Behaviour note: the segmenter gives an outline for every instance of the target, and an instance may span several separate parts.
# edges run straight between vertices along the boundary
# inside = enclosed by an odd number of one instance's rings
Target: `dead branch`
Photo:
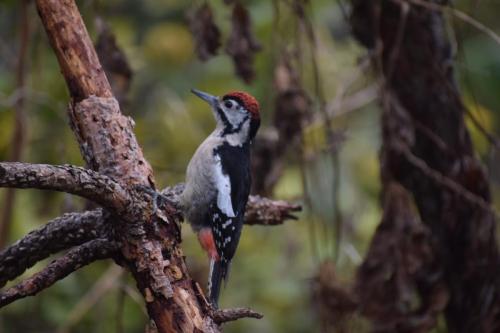
[[[262,319],[263,315],[248,308],[235,308],[233,309],[226,309],[214,310],[209,314],[217,324],[221,324],[226,322],[233,321],[243,318],[251,318]]]
[[[97,203],[119,214],[125,211],[131,199],[125,189],[111,178],[107,177],[88,169],[69,165],[56,166],[43,164],[34,164],[14,162],[0,162],[0,187],[23,188],[31,188],[60,191],[69,193],[81,196]]]
[[[132,197],[126,210],[113,211],[118,216],[106,218],[106,223],[115,225],[114,231],[121,244],[122,263],[131,271],[145,300],[149,316],[154,321],[159,332],[219,332],[218,327],[200,302],[201,297],[193,288],[193,282],[188,274],[180,244],[180,227],[177,222],[177,210],[171,206],[169,201],[162,201],[159,207],[162,214],[153,214],[152,196],[140,195],[140,188],[144,189],[142,193],[151,193],[146,188],[155,188],[151,166],[145,159],[133,132],[133,120],[122,115],[119,106],[111,91],[81,17],[73,0],[37,0],[36,4],[45,28],[55,52],[73,100],[69,110],[70,123],[80,146],[81,153],[88,167],[102,175],[109,177],[127,189],[127,193]],[[115,223],[114,220],[124,220],[130,223]],[[158,216],[167,223],[158,223]]]
[[[79,213],[68,213],[49,222],[41,228],[33,231],[15,243],[0,252],[0,288],[8,281],[17,277],[35,264],[51,255],[94,239],[112,239],[112,226],[106,223],[106,214],[101,208],[96,210]],[[300,205],[292,204],[285,201],[268,199],[258,196],[250,196],[245,217],[245,223],[249,225],[277,225],[282,224],[288,219],[297,219],[292,213],[300,211]],[[165,188],[162,193],[175,204],[177,199],[177,195],[182,192],[183,184]]]
[[[62,71],[72,98],[77,102],[91,95],[103,97],[112,97],[111,89],[107,79],[101,66],[94,48],[89,38],[87,30],[82,20],[74,1],[68,0],[59,1],[53,0],[37,0],[36,3],[38,12],[59,62]],[[73,41],[80,41],[75,45],[69,44]],[[58,33],[54,32],[58,29]]]
[[[22,298],[35,295],[80,268],[97,260],[109,258],[118,250],[118,244],[105,239],[97,239],[88,242],[78,247],[71,250],[62,257],[51,262],[46,268],[18,284],[0,293],[0,308]]]
[[[279,225],[290,219],[294,220],[298,218],[292,214],[301,211],[302,207],[298,204],[293,204],[289,202],[280,200],[274,200],[256,195],[251,195],[249,198],[246,209],[245,218],[245,224],[250,225]],[[170,200],[175,206],[178,202],[178,197],[182,192],[184,188],[184,183],[181,183],[174,186],[165,188],[161,192],[161,194]]]
[[[69,110],[70,123],[79,143],[81,152],[89,168],[108,176],[131,188],[135,186],[154,187],[154,180],[151,167],[145,159],[133,132],[133,120],[122,115],[118,104],[114,97],[74,0],[36,0],[37,8],[65,78],[74,103]],[[151,207],[144,207],[144,200],[134,200],[130,206],[128,220],[135,223],[117,223],[116,233],[122,244],[121,250],[126,264],[136,280],[139,289],[145,298],[149,316],[154,321],[159,332],[217,332],[218,329],[213,321],[202,309],[193,289],[180,246],[180,230],[173,216],[168,219],[170,223],[157,224]]]
[[[273,200],[259,196],[250,196],[247,206],[245,216],[245,224],[250,225],[276,225],[283,224],[284,221],[290,219],[294,220],[298,218],[292,214],[301,211],[301,206],[297,204],[292,204],[288,202],[279,200]]]
[[[51,255],[97,238],[108,238],[109,228],[104,222],[102,209],[97,209],[92,211],[81,213],[74,213],[66,214],[51,221],[42,227],[29,233],[23,238],[0,252],[0,287],[2,287],[6,282],[15,278],[22,274],[27,269]]]
[[[428,166],[426,162],[412,153],[407,147],[391,147],[396,151],[400,151],[404,155],[408,162],[412,164],[416,168],[417,168],[427,177],[432,180],[437,184],[452,191],[457,195],[463,197],[463,198],[479,208],[498,216],[498,214],[492,205],[481,197],[470,191],[457,182],[436,170],[435,170]]]

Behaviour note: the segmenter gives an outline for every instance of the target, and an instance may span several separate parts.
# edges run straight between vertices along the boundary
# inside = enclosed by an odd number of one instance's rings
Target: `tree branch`
[[[69,213],[52,220],[42,227],[31,232],[20,240],[0,252],[0,288],[8,281],[17,277],[35,264],[51,255],[94,239],[110,239],[111,227],[106,221],[105,211],[100,209],[79,213]],[[301,207],[284,201],[267,199],[259,196],[251,196],[248,203],[245,224],[250,225],[278,225],[289,219],[297,219],[291,213],[300,211]],[[162,193],[176,204],[177,195],[182,192],[183,184],[165,188]]]
[[[62,279],[71,273],[88,264],[97,260],[111,257],[118,248],[119,245],[106,239],[97,239],[88,242],[78,247],[71,250],[62,257],[51,262],[46,268],[15,286],[8,289],[0,293],[0,308],[17,300],[28,296],[32,296],[49,287],[57,281]]]
[[[31,36],[30,22],[28,12],[29,4],[29,0],[21,0],[20,5],[21,14],[20,21],[20,44],[18,54],[18,61],[16,67],[16,89],[20,94],[14,105],[15,114],[14,117],[14,130],[12,134],[11,145],[12,149],[8,158],[11,161],[18,161],[22,160],[24,149],[26,144],[27,118],[25,107],[26,87],[25,82],[27,62],[28,47]],[[15,203],[16,193],[14,189],[7,189],[3,203],[0,218],[0,248],[4,247],[9,238],[12,221],[12,217]]]
[[[193,288],[193,284],[186,267],[180,243],[180,227],[176,222],[175,209],[165,209],[167,214],[163,219],[169,223],[157,223],[158,215],[152,214],[151,201],[136,195],[139,187],[155,187],[152,170],[145,158],[133,132],[133,120],[121,114],[120,108],[112,93],[74,0],[36,0],[37,8],[58,60],[73,100],[69,110],[70,123],[80,146],[81,152],[89,168],[115,180],[127,188],[130,194],[134,199],[129,202],[127,209],[117,213],[118,217],[132,223],[117,223],[115,229],[117,237],[121,242],[121,251],[124,263],[132,273],[145,300],[149,315],[154,321],[159,332],[199,332],[210,333],[219,331],[215,323],[202,306]]]
[[[58,252],[84,243],[97,238],[109,238],[106,236],[110,233],[109,226],[105,222],[102,209],[95,210],[82,213],[74,213],[66,214],[51,221],[42,227],[29,233],[23,238],[0,252],[0,287],[4,286],[6,282],[15,278],[22,274],[27,269],[31,267],[38,262]]]
[[[290,219],[294,220],[298,218],[292,214],[301,211],[302,207],[298,204],[294,204],[286,201],[278,200],[274,200],[256,195],[250,195],[246,208],[245,219],[245,224],[250,225],[279,225]],[[181,183],[174,186],[165,188],[161,192],[161,194],[170,200],[174,205],[178,205],[179,195],[184,191],[184,183]]]
[[[132,188],[135,186],[154,187],[154,179],[151,167],[145,159],[133,132],[133,120],[122,115],[118,103],[114,98],[76,4],[73,0],[36,0],[36,5],[70,91],[74,104],[69,109],[70,123],[77,139],[83,156],[89,168],[120,181],[122,185]],[[145,299],[150,318],[154,320],[159,332],[217,332],[218,330],[212,319],[203,312],[192,288],[191,279],[187,271],[180,246],[180,231],[177,223],[169,223],[157,224],[151,210],[144,209],[144,200],[135,200],[130,203],[130,209],[126,218],[129,222],[135,213],[134,223],[119,223],[116,232],[122,244],[121,250],[126,264],[135,278],[138,287]],[[167,219],[174,221],[174,217]]]
[[[297,204],[293,204],[282,200],[273,200],[259,196],[250,196],[247,205],[245,216],[245,225],[278,225],[283,224],[284,221],[290,219],[295,220],[298,218],[292,214],[301,211],[301,206]]]
[[[39,14],[57,58],[72,97],[77,101],[79,101],[91,95],[103,97],[112,97],[110,85],[100,64],[96,53],[88,35],[87,29],[84,24],[73,0],[37,0],[36,3]],[[77,46],[73,43],[77,41]]]
[[[425,2],[419,0],[403,1],[374,1],[352,0],[351,26],[354,35],[364,46],[374,52],[373,65],[380,75],[382,83],[382,130],[381,163],[382,191],[388,191],[390,183],[397,183],[411,195],[421,220],[430,230],[437,243],[436,255],[443,270],[443,278],[450,295],[445,311],[446,326],[450,332],[489,332],[498,331],[500,320],[498,313],[500,306],[499,269],[500,253],[497,241],[497,225],[494,212],[491,208],[491,193],[488,176],[481,162],[477,157],[464,118],[466,111],[456,80],[453,66],[454,60],[448,35],[446,19],[442,12],[451,1],[430,0]],[[428,276],[427,272],[413,265],[414,271],[423,276]],[[421,304],[429,304],[421,296]]]
[[[262,319],[263,315],[248,308],[235,308],[233,309],[228,309],[214,310],[209,314],[217,324],[226,323],[224,322],[234,321],[243,318],[251,318]]]
[[[129,196],[126,190],[116,182],[110,178],[95,172],[91,170],[69,165],[63,165],[57,166],[42,164],[33,164],[13,162],[0,162],[0,187],[29,188],[52,190],[65,192],[81,196],[97,203],[119,214],[125,211],[130,202]]]

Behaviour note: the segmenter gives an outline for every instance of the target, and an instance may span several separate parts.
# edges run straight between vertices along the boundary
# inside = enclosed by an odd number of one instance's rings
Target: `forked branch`
[[[88,264],[97,260],[111,257],[119,248],[117,243],[104,239],[95,239],[71,250],[63,256],[51,262],[46,268],[18,284],[0,293],[0,307],[7,305],[18,299],[34,295],[47,288],[71,273]]]
[[[74,213],[66,214],[51,221],[38,229],[32,231],[23,238],[0,252],[0,287],[4,286],[6,282],[15,278],[22,274],[27,269],[51,255],[97,238],[107,238],[109,226],[104,223],[103,212],[102,208],[96,210],[80,213]]]
[[[101,208],[81,213],[69,213],[50,221],[45,225],[31,232],[15,243],[0,251],[0,288],[8,281],[20,276],[27,269],[44,259],[59,252],[95,239],[112,239],[111,232],[111,226],[106,221],[106,212]],[[268,199],[258,196],[250,196],[247,208],[245,223],[249,225],[266,225],[266,226],[283,224],[288,219],[297,219],[293,214],[302,208],[298,205],[289,203],[285,201]],[[176,204],[177,195],[182,191],[183,184],[167,188],[161,192]]]

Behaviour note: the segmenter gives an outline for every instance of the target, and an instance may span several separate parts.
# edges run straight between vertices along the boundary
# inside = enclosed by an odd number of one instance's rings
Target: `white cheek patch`
[[[219,156],[215,154],[215,162],[214,173],[216,184],[218,190],[217,203],[218,208],[228,217],[231,218],[236,217],[232,206],[231,197],[231,186],[229,176],[223,174],[222,169],[221,161]]]
[[[240,123],[242,123],[245,118],[247,115],[243,112],[222,106],[222,109],[224,113],[232,128],[232,129],[236,129]]]

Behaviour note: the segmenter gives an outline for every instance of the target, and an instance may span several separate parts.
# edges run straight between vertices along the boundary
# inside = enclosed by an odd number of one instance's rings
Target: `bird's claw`
[[[157,215],[163,222],[169,223],[168,218],[159,207],[163,207],[167,203],[172,205],[173,204],[170,199],[153,188],[147,186],[141,185],[136,185],[136,189],[145,193],[151,196],[152,200],[153,210],[152,215]]]

